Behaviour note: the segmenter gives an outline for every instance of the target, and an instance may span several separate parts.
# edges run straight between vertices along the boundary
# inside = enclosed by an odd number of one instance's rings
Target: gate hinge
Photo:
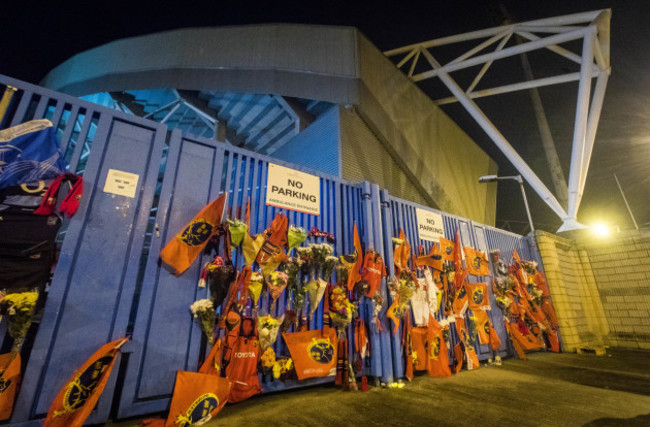
[[[362,193],[361,195],[361,199],[363,200],[367,200],[371,198],[371,194],[369,193]]]

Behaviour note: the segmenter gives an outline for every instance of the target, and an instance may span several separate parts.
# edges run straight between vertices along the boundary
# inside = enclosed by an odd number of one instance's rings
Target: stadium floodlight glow
[[[609,236],[611,232],[610,227],[605,224],[601,222],[602,223],[597,223],[591,226],[590,228],[593,234],[594,234],[599,237],[607,237]]]
[[[486,183],[495,182],[501,180],[513,180],[519,183],[527,215],[531,232],[534,233],[535,229],[533,223],[526,195],[521,175],[509,176],[486,175],[479,178],[478,181],[480,183]]]

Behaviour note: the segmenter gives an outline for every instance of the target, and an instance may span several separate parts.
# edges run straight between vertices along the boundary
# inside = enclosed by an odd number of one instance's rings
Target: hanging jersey
[[[381,256],[377,253],[373,251],[368,251],[365,256],[362,272],[362,280],[364,280],[368,283],[369,289],[365,296],[372,299],[376,292],[378,292],[380,288],[382,278],[387,275],[384,262]]]
[[[232,348],[230,356],[230,360],[226,369],[226,377],[232,382],[232,387],[228,396],[228,402],[233,403],[242,401],[262,391],[260,386],[257,368],[260,356],[260,347],[255,328],[247,325],[253,321],[249,319],[242,320],[242,329]]]
[[[426,355],[427,359],[427,370],[429,375],[435,377],[444,377],[451,376],[451,371],[449,365],[449,356],[446,344],[444,340],[443,330],[440,324],[436,321],[434,317],[431,317],[429,321],[429,325],[427,329],[427,350]]]

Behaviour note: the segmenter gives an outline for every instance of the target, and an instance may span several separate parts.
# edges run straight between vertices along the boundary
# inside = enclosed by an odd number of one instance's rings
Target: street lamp
[[[527,214],[531,233],[535,231],[525,192],[523,182],[522,175],[508,176],[486,175],[488,176],[483,176],[478,179],[478,183],[485,183],[494,182],[500,180],[513,180],[519,183]]]

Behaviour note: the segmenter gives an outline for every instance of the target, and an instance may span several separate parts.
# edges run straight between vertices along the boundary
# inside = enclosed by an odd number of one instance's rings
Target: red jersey
[[[387,275],[384,262],[381,256],[377,253],[373,251],[368,251],[365,256],[362,271],[362,280],[364,280],[368,283],[369,289],[365,296],[372,299],[375,294],[380,288],[382,278]]]

